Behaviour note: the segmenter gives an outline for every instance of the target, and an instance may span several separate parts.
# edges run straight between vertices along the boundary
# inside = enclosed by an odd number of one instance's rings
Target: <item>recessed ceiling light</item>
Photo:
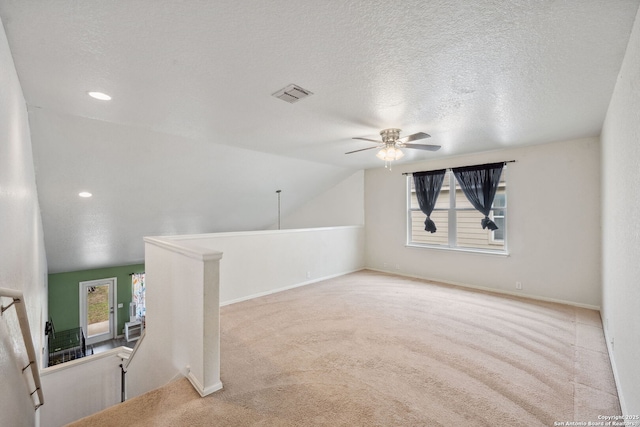
[[[96,92],[90,91],[92,92],[88,92],[88,95],[96,99],[101,100],[107,101],[112,99],[110,95],[100,92]]]
[[[80,197],[87,198],[92,197],[92,193],[86,192],[80,192],[79,195]]]

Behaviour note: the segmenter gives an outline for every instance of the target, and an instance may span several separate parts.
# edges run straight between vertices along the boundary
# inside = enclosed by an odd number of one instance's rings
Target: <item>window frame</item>
[[[506,245],[506,215],[504,214],[495,216],[495,210],[504,210],[506,213],[506,184],[505,186],[505,192],[501,194],[496,194],[496,197],[504,195],[504,206],[495,206],[495,198],[494,200],[494,204],[491,212],[490,217],[497,225],[496,219],[501,217],[504,225],[500,229],[503,235],[502,239],[495,238],[497,230],[492,230],[490,238],[490,243],[498,242],[499,245],[501,243]]]
[[[503,218],[504,222],[504,226],[502,229],[504,238],[501,240],[495,239],[495,231],[490,231],[487,245],[495,244],[499,244],[503,247],[494,249],[490,248],[477,248],[457,245],[458,223],[457,224],[458,212],[471,211],[478,211],[472,207],[463,207],[461,208],[456,206],[456,193],[461,190],[452,171],[448,168],[442,188],[446,188],[448,178],[449,198],[449,208],[434,208],[433,212],[440,211],[447,211],[448,225],[448,244],[426,243],[421,243],[412,241],[412,212],[421,212],[419,207],[416,208],[412,207],[412,194],[416,191],[412,187],[413,176],[408,173],[406,184],[406,247],[452,251],[477,253],[504,256],[508,256],[508,229],[507,225],[508,221],[508,189],[505,164],[502,173],[502,177],[500,187],[504,188],[504,206],[497,207],[493,206],[490,214],[490,218],[494,219],[494,210],[499,209],[504,211],[504,215],[498,216]]]

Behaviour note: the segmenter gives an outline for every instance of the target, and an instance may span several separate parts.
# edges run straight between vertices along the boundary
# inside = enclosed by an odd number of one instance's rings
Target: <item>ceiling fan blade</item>
[[[404,144],[403,143],[404,147],[412,149],[417,149],[429,151],[436,151],[440,149],[441,147],[440,145],[436,145],[418,144]]]
[[[372,142],[377,143],[381,143],[381,141],[379,140],[377,140],[366,138],[359,137],[355,137],[351,139],[363,140]]]
[[[420,132],[400,138],[399,137],[399,141],[405,143],[417,140],[428,138],[430,137],[430,135],[423,132]]]
[[[362,149],[351,151],[344,154],[347,154],[355,153],[357,152],[364,151],[377,148],[380,148],[380,146],[373,146],[375,147],[370,147]]]

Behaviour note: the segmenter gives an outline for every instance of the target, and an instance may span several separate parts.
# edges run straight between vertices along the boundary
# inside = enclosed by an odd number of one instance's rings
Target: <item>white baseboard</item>
[[[405,277],[418,279],[460,287],[479,290],[494,293],[542,301],[562,304],[599,311],[601,307],[597,306],[570,301],[527,294],[520,292],[516,292],[505,290],[451,281],[426,277],[417,275],[405,274],[398,272],[372,268],[366,268],[366,269],[383,273]]]
[[[407,277],[466,288],[507,295],[542,301],[556,303],[600,311],[600,306],[586,304],[565,300],[551,298],[499,289],[439,279],[387,270],[379,269],[368,267],[361,267],[361,268],[321,277],[291,285],[253,294],[227,301],[221,302],[219,306],[224,306],[268,295],[300,287],[364,270],[369,270],[403,277]]]
[[[366,269],[364,266],[360,268],[331,275],[321,277],[306,281],[291,285],[257,293],[227,301],[221,302],[219,306],[224,306],[272,294],[304,286],[338,277],[349,274]]]
[[[193,374],[189,371],[187,378],[195,389],[199,393],[202,398],[217,391],[223,388],[223,384],[219,381],[211,386],[205,388]]]
[[[613,349],[611,345],[608,332],[601,312],[601,321],[602,321],[605,340],[613,374],[619,401],[621,409],[623,415],[629,415],[626,406],[625,400],[620,386],[619,375],[616,364],[614,356]]]

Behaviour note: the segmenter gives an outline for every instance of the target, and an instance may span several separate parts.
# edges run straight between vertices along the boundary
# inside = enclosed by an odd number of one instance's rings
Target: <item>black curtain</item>
[[[425,230],[432,233],[436,232],[437,229],[434,222],[429,218],[433,210],[442,185],[446,169],[431,171],[413,173],[414,184],[416,192],[417,199],[421,210],[427,217],[425,221]]]
[[[489,217],[489,215],[499,183],[504,162],[456,168],[452,170],[463,192],[472,205],[486,217],[481,222],[482,229],[498,230],[497,226]]]

